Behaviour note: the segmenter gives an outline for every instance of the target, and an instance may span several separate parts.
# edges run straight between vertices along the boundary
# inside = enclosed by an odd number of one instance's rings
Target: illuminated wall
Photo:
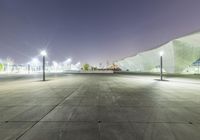
[[[181,73],[186,69],[191,66],[193,62],[194,62],[200,58],[200,33],[195,33],[190,35],[186,36],[173,40],[168,43],[161,46],[157,48],[140,53],[135,56],[125,58],[125,59],[120,60],[115,63],[117,65],[124,71],[128,71],[143,72],[155,72],[159,70],[160,64],[160,59],[159,52],[162,51],[164,52],[163,59],[163,69],[168,73]]]

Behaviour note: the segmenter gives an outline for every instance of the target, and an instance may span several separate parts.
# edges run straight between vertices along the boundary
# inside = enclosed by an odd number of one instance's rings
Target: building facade
[[[159,72],[160,66],[160,58],[159,54],[162,50],[163,54],[163,68],[164,72],[169,73],[198,73],[199,71],[199,63],[197,63],[200,57],[200,33],[195,33],[179,38],[175,39],[169,42],[154,49],[150,50],[137,54],[137,55],[125,58],[114,63],[120,68],[120,69],[124,71],[141,72]]]

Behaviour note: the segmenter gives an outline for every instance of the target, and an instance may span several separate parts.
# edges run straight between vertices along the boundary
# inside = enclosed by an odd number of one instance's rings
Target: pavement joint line
[[[159,106],[161,107],[155,106],[132,106],[126,105],[128,106],[122,105],[119,107],[124,108],[126,107],[131,108],[158,108],[163,109],[167,108],[165,109],[174,108],[183,108],[192,107],[196,107],[196,108],[200,107],[200,105],[198,106],[173,106],[167,107],[167,105],[165,106]]]
[[[66,99],[70,96],[76,91],[81,87],[79,87],[77,88],[73,91],[61,101],[56,105],[48,112],[42,117],[41,116],[40,120],[35,122],[31,127],[27,128],[27,130],[26,130],[20,135],[15,139],[18,140],[19,139],[23,136],[29,131],[37,124],[45,117],[51,112],[58,106],[60,105],[58,104],[60,104]]]
[[[135,123],[148,124],[192,124],[188,122],[189,121],[183,122],[161,122],[157,121],[153,122],[142,122],[134,121],[130,121],[131,123]],[[193,124],[195,123],[191,123]]]
[[[22,122],[39,122],[37,121],[4,121],[4,123],[9,123]]]
[[[32,122],[32,123],[34,122],[39,123],[37,122],[44,123],[60,123],[58,122],[63,123],[63,122],[72,123],[99,123],[99,121],[100,121],[101,124],[114,123],[131,123],[146,124],[189,124],[193,125],[196,124],[200,124],[200,122],[195,122],[195,123],[190,121],[186,122],[158,122],[160,121],[154,122],[147,122],[131,121],[106,121],[97,120],[95,121],[11,121],[1,122],[0,125],[2,125],[6,123],[17,123]]]
[[[57,123],[61,122],[64,123],[62,122],[75,123],[103,123],[101,124],[106,123],[139,123],[144,124],[142,123],[147,124],[152,124],[159,123],[174,124],[199,124],[200,122],[195,122],[195,123],[191,121],[181,122],[179,122],[175,121],[177,122],[173,122],[157,121],[148,121],[150,122],[146,121],[143,122],[139,121],[108,121],[97,120],[93,121],[10,121],[4,122],[5,123],[10,123],[25,122],[37,122],[46,123],[50,123],[59,122]],[[2,123],[3,124],[3,121]]]
[[[99,119],[97,124],[98,126],[98,139],[100,140],[101,138],[101,123],[99,123],[100,121]]]

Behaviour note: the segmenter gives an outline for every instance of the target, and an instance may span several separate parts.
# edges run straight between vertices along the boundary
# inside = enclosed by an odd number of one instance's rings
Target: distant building
[[[160,59],[159,52],[163,51],[164,52],[163,59],[163,68],[166,73],[199,73],[199,69],[200,49],[200,33],[194,33],[190,35],[189,35],[179,38],[173,40],[157,48],[140,53],[134,56],[128,57],[123,59],[116,62],[115,63],[120,69],[124,71],[143,72],[158,72],[160,67]]]

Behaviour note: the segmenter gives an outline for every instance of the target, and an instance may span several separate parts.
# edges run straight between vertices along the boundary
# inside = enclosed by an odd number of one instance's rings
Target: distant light
[[[72,60],[73,59],[69,58],[63,62],[65,63],[63,64],[70,64]]]
[[[33,58],[32,61],[34,63],[40,61],[36,58]]]
[[[71,62],[72,60],[73,59],[69,58],[68,57],[67,62]]]
[[[56,67],[58,66],[58,63],[55,61],[53,61],[53,66]]]
[[[80,65],[80,61],[79,63],[78,61],[76,65]]]
[[[32,65],[36,65],[36,66],[40,64],[40,62],[38,58],[33,58],[31,62]]]
[[[162,55],[163,57],[164,52],[162,51],[159,53],[161,57]]]
[[[41,51],[40,55],[41,54],[43,56],[47,56],[47,53],[45,50]]]

